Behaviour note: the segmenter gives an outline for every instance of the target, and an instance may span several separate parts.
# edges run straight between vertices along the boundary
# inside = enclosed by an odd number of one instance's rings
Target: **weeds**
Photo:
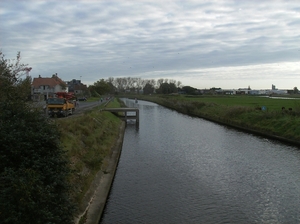
[[[70,117],[67,119],[58,119],[55,121],[61,133],[61,141],[64,149],[67,153],[70,159],[71,163],[70,165],[73,171],[70,181],[73,188],[73,196],[77,204],[79,205],[90,186],[96,174],[101,168],[105,157],[109,156],[110,152],[118,137],[119,127],[121,123],[121,120],[117,118],[109,112],[100,112],[98,108],[85,112],[84,116]],[[119,105],[116,99],[107,105],[115,107]]]

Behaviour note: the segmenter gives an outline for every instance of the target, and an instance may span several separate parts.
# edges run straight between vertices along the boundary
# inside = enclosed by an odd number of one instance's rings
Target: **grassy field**
[[[211,120],[217,122],[260,134],[265,136],[274,137],[300,145],[300,99],[286,99],[251,96],[200,96],[168,95],[152,95],[150,96],[140,95],[138,96],[129,96],[132,97],[157,103],[164,106],[178,111],[182,113]],[[267,109],[264,110],[260,109],[263,107]],[[282,110],[282,106],[287,109]],[[292,111],[288,109],[292,107]]]
[[[188,96],[180,95],[181,96],[176,96],[178,100],[185,100],[201,102],[206,103],[213,103],[221,105],[232,106],[247,106],[256,108],[259,107],[263,107],[263,106],[268,110],[281,110],[284,106],[286,109],[291,108],[295,110],[300,110],[300,98],[296,99],[291,99],[286,97],[284,98],[276,97],[254,96],[241,95],[237,96],[196,96],[197,97],[192,96]],[[166,97],[174,98],[174,96],[168,96]]]

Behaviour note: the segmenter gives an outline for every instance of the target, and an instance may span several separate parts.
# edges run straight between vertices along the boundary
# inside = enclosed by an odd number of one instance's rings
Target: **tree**
[[[110,87],[110,93],[113,94],[116,92],[116,87],[114,85],[114,78],[112,77],[108,78],[106,81],[107,83]]]
[[[114,82],[115,82],[116,88],[117,88],[119,92],[121,92],[125,91],[125,81],[124,80],[126,79],[122,78],[116,78]]]
[[[299,92],[298,88],[296,87],[295,86],[293,90],[294,94],[298,94]]]
[[[0,92],[1,90],[0,98],[0,102],[3,102],[13,100],[15,101],[20,100],[27,100],[29,95],[31,94],[31,78],[27,77],[24,79],[20,78],[24,75],[24,73],[26,66],[25,64],[21,64],[20,62],[21,56],[19,52],[17,55],[17,59],[13,60],[10,60],[4,59],[4,56],[0,50]]]
[[[162,79],[158,79],[157,82],[157,88],[159,89],[162,84],[163,84],[164,80],[161,78]]]
[[[100,97],[101,96],[96,90],[94,85],[90,85],[88,88],[88,90],[91,96],[94,97]]]
[[[103,79],[100,80],[94,83],[94,90],[100,95],[102,95],[110,92],[110,85],[108,85],[108,83]]]
[[[176,83],[177,88],[180,88],[182,83],[180,82],[182,81],[177,81],[177,85]]]
[[[176,86],[175,83],[171,82],[173,83],[169,83],[170,93],[177,93],[178,91]]]
[[[161,84],[159,90],[158,88],[158,93],[164,94],[168,94],[173,93],[171,91],[170,84],[166,82],[165,82]]]
[[[197,89],[190,86],[185,86],[181,88],[183,89],[182,90],[187,94],[193,95],[197,93],[196,92]]]
[[[137,92],[139,93],[141,89],[142,89],[144,84],[144,80],[143,80],[140,78],[136,78],[136,84]]]
[[[153,94],[154,92],[154,86],[149,83],[147,83],[143,89],[143,93],[146,94]]]
[[[69,164],[65,154],[60,145],[60,135],[54,123],[50,122],[43,114],[33,108],[31,104],[27,101],[28,95],[28,82],[29,78],[21,79],[22,73],[22,68],[26,65],[20,64],[20,54],[18,54],[15,64],[11,64],[9,60],[5,60],[1,51],[0,53],[0,143],[1,147],[0,162],[0,217],[1,223],[72,223],[74,208],[69,198],[71,188],[68,183],[68,177],[70,173]]]
[[[107,84],[109,87],[109,93],[111,94],[115,94],[116,90],[116,89],[111,82],[107,82]]]

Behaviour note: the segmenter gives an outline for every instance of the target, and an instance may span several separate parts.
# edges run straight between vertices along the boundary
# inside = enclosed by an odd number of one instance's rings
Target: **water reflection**
[[[149,102],[139,101],[137,105],[140,110],[140,127],[138,132],[133,125],[128,125],[125,134],[122,153],[116,176],[103,218],[102,223],[263,223],[298,223],[300,219],[299,209],[300,203],[300,177],[299,172],[300,162],[300,154],[297,148],[241,132],[200,119],[186,116]],[[124,100],[130,106],[132,100]]]

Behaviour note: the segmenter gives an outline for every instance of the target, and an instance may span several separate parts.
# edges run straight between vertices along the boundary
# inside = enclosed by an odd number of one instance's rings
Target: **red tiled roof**
[[[41,78],[43,77],[35,78],[33,79],[32,86],[35,88],[39,88],[41,86],[49,86],[51,88],[55,87],[57,85],[62,84],[66,85],[65,82],[62,81],[59,77],[55,76],[51,77],[53,78]]]

